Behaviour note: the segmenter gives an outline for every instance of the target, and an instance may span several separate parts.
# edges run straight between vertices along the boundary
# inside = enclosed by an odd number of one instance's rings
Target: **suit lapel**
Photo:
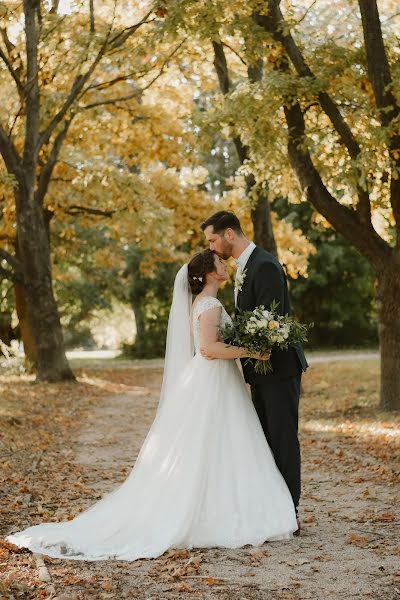
[[[241,309],[240,303],[241,295],[243,298],[243,294],[245,291],[246,285],[247,285],[249,281],[248,279],[251,274],[252,268],[252,266],[257,255],[259,251],[259,250],[258,246],[256,246],[249,257],[245,267],[246,276],[242,286],[242,289],[238,292],[237,299],[237,310]]]

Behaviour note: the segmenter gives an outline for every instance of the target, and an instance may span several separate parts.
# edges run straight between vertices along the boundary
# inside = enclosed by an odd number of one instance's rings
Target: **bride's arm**
[[[258,355],[251,355],[248,350],[242,347],[230,346],[220,341],[219,334],[219,328],[221,312],[221,307],[217,307],[204,312],[199,316],[200,328],[200,332],[201,354],[207,358],[231,359],[252,357],[255,358],[262,358]]]

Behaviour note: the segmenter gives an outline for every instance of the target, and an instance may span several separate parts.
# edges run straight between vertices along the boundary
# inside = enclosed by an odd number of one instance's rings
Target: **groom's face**
[[[204,230],[204,233],[210,249],[212,251],[220,257],[225,260],[232,256],[232,244],[226,237],[224,232],[223,234],[215,233],[212,224]]]

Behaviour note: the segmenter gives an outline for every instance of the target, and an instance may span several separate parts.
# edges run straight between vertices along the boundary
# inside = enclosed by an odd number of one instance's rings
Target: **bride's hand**
[[[206,351],[205,349],[201,348],[200,351],[202,356],[208,360],[214,360],[215,358],[216,357]]]

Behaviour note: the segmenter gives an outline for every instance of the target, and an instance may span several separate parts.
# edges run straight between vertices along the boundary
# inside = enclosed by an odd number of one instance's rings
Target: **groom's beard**
[[[228,242],[225,239],[224,242],[222,246],[222,249],[218,251],[214,250],[214,253],[224,260],[225,260],[229,259],[232,255],[232,245]]]
[[[230,258],[231,257],[231,253],[225,252],[218,252],[214,251],[218,256],[224,260],[226,260]]]

